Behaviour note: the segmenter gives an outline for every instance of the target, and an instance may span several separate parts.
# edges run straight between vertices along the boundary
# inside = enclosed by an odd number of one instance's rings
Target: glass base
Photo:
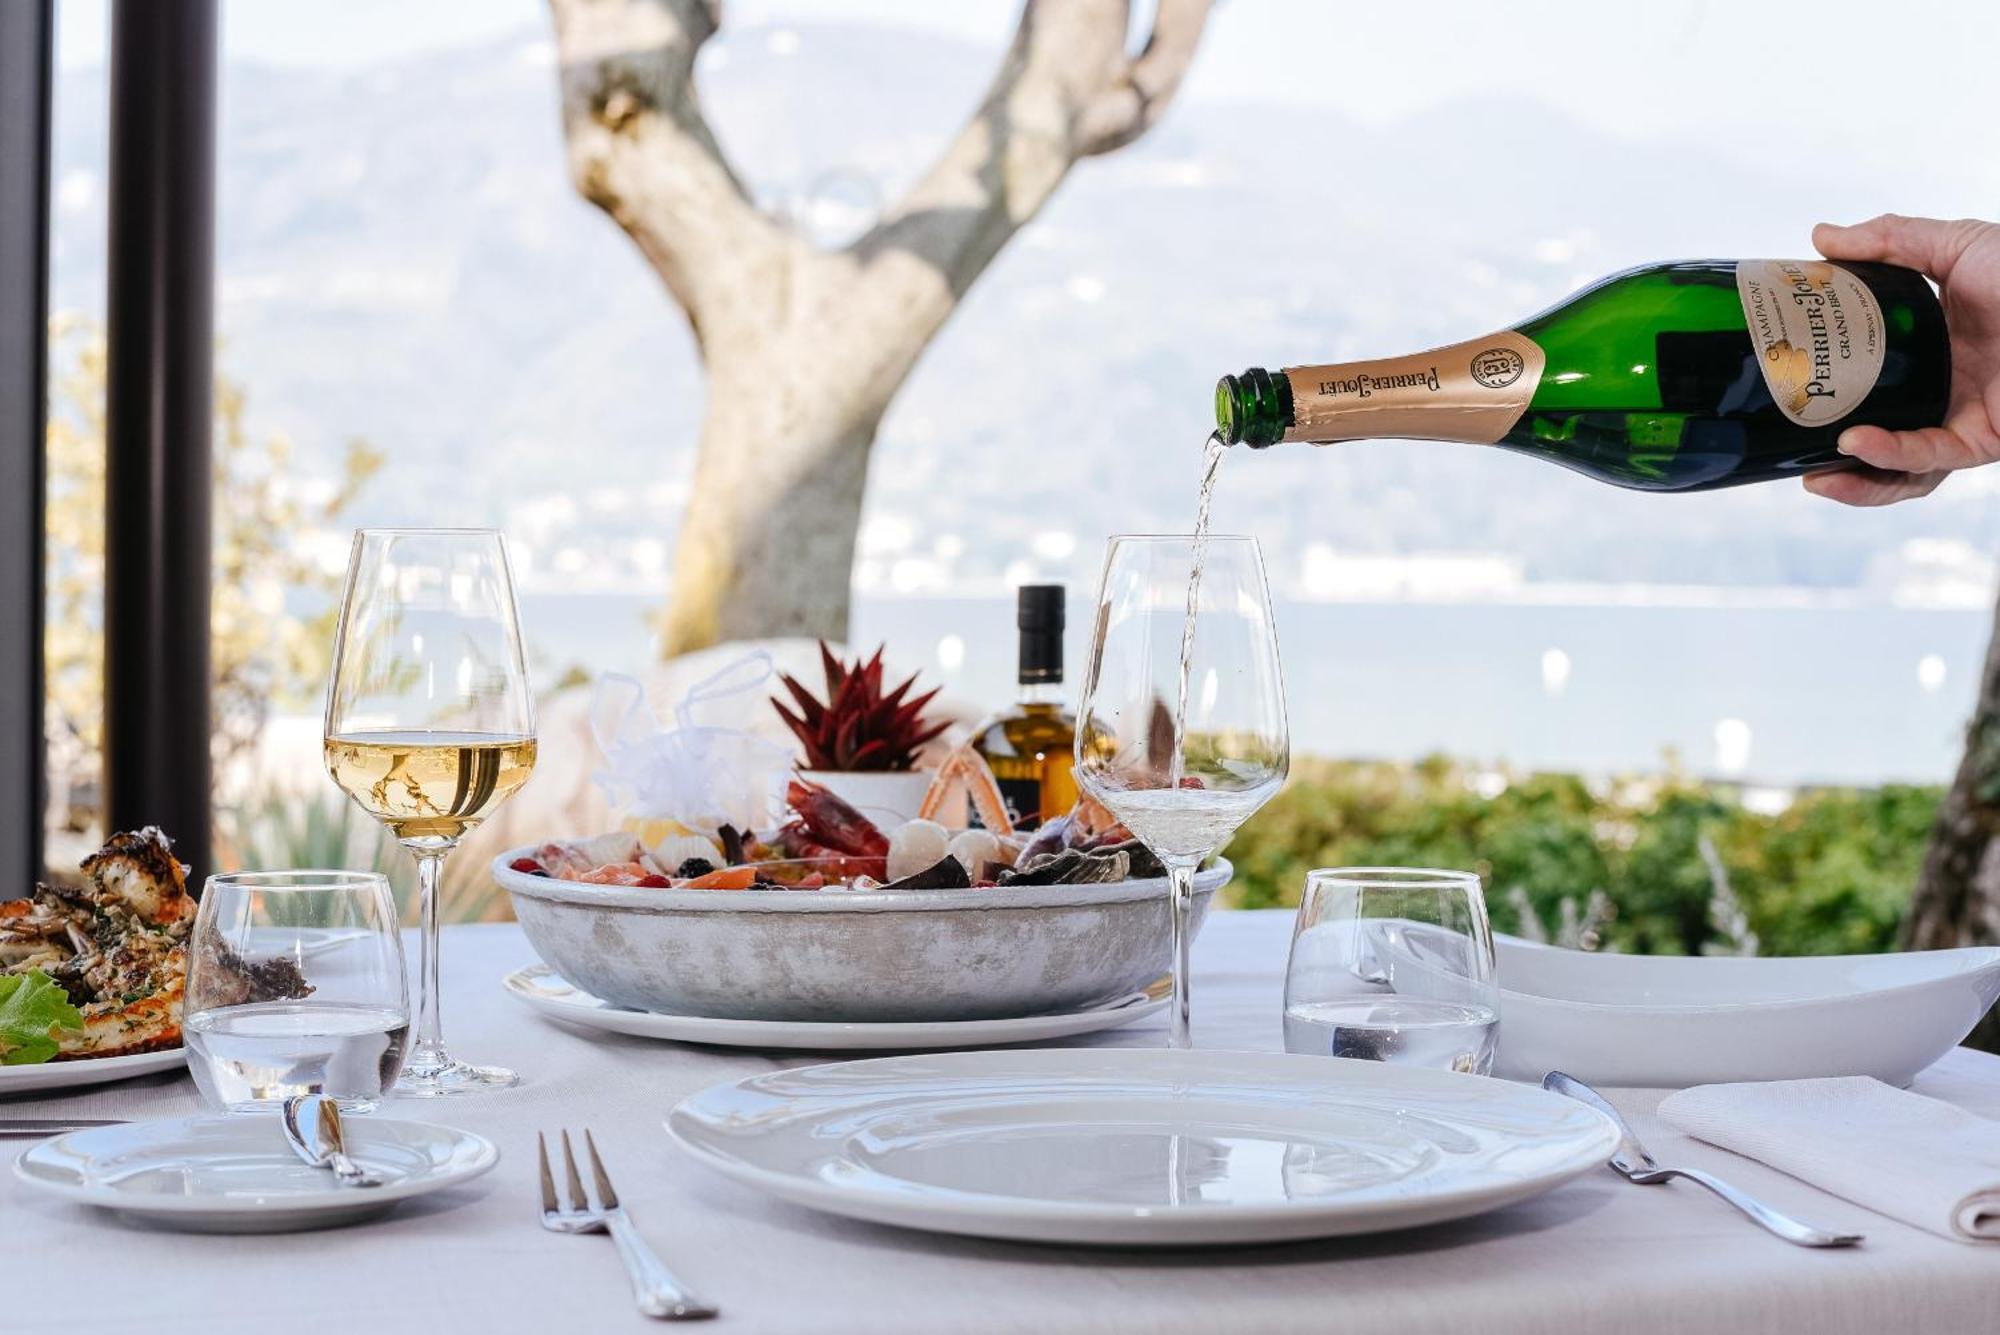
[[[454,1060],[447,1060],[441,1064],[417,1068],[406,1066],[390,1092],[394,1097],[425,1098],[489,1091],[511,1087],[520,1083],[520,1076],[512,1070],[491,1066],[480,1066]]]

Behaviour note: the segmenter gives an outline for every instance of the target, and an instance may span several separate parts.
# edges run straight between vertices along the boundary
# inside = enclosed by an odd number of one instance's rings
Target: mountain
[[[1080,164],[1052,204],[979,281],[883,423],[859,578],[870,586],[919,588],[997,581],[1012,571],[1088,580],[1105,532],[1186,527],[1213,382],[1219,372],[1429,347],[1519,319],[1588,279],[1633,262],[1683,254],[1796,252],[1812,219],[1874,210],[1865,189],[1701,144],[1623,140],[1528,101],[1462,99],[1396,123],[1353,123],[1321,110],[1218,100],[1182,105],[1132,149]],[[389,450],[392,466],[356,509],[362,522],[502,523],[516,536],[534,581],[660,586],[686,492],[703,384],[685,322],[629,242],[567,183],[549,34],[530,30],[511,39],[340,74],[228,64],[222,101],[219,318],[224,369],[248,386],[255,423],[294,437],[302,470],[324,469],[342,441],[360,435]],[[1957,541],[1990,552],[2000,535],[1992,481],[1964,477],[1927,504],[1857,514],[1780,485],[1691,498],[1627,495],[1520,458],[1459,446],[1375,443],[1230,457],[1217,496],[1218,526],[1261,533],[1280,583],[1295,579],[1314,545],[1349,553],[1500,553],[1532,580],[1859,588],[1912,539]],[[760,198],[835,241],[918,172],[980,97],[998,53],[918,32],[826,26],[730,30],[703,58],[702,93],[724,143]],[[57,308],[102,308],[104,85],[100,73],[65,73],[58,111]]]

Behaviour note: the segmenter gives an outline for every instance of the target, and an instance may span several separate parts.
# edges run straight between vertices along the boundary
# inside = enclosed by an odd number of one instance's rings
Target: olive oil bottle
[[[1015,703],[982,723],[974,732],[972,746],[988,763],[1018,828],[1032,828],[1072,809],[1079,793],[1072,773],[1075,717],[1063,704],[1063,636],[1066,614],[1063,585],[1023,585],[1017,593],[1017,626],[1019,634],[1019,694]]]

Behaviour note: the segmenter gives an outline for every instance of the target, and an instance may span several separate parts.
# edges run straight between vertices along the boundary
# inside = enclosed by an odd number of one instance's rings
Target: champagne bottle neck
[[[1260,448],[1283,440],[1320,442],[1389,437],[1496,443],[1515,425],[1532,401],[1546,359],[1540,346],[1515,330],[1502,332],[1408,356],[1286,369],[1276,374],[1257,368],[1221,380],[1216,391],[1218,429],[1226,441]]]
[[[1216,414],[1218,431],[1227,445],[1242,443],[1261,449],[1281,441],[1293,423],[1292,388],[1288,377],[1259,367],[1248,369],[1239,376],[1225,374],[1216,386]]]

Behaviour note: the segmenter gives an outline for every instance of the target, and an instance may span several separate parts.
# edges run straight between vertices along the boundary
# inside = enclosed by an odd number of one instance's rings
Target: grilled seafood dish
[[[55,1061],[131,1055],[180,1045],[189,942],[197,906],[185,883],[186,869],[174,858],[170,839],[155,826],[116,835],[81,864],[81,885],[38,886],[30,897],[0,902],[0,977],[40,972],[59,986],[82,1017],[82,1027],[57,1030]],[[241,977],[246,1000],[302,995],[306,986],[295,965],[283,960],[252,966],[232,957],[217,960],[218,967]]]

